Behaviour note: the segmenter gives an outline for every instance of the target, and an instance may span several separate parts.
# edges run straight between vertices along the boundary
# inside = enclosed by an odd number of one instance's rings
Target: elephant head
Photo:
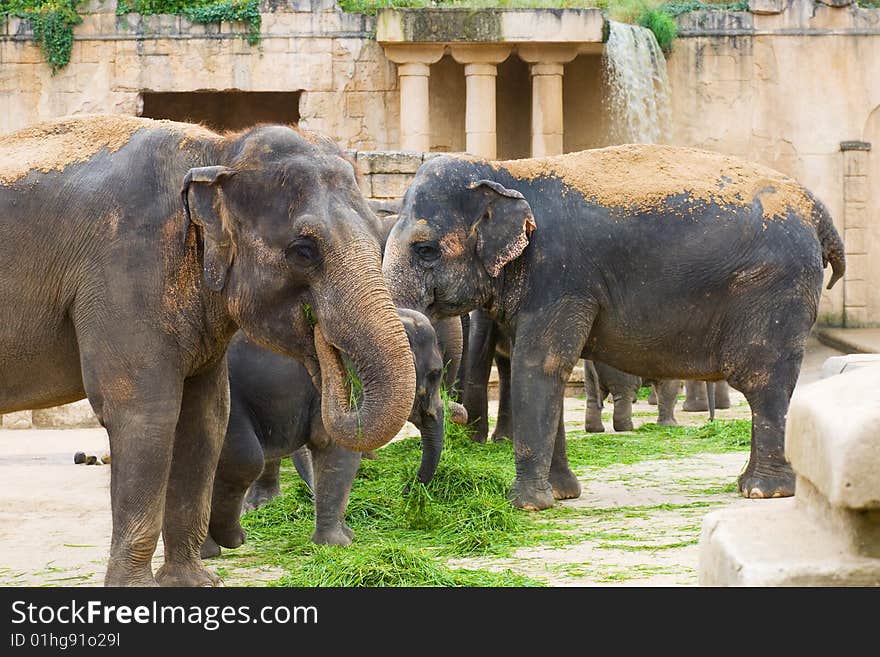
[[[393,438],[408,418],[415,389],[415,374],[407,337],[382,277],[378,222],[358,189],[354,168],[334,144],[317,136],[282,126],[262,126],[219,142],[205,157],[210,165],[191,169],[184,177],[182,195],[187,217],[195,227],[202,254],[204,283],[221,298],[234,322],[257,344],[303,361],[322,392],[322,414],[326,431],[344,447],[362,451],[379,447]]]
[[[404,197],[398,219],[388,236],[383,263],[383,271],[397,306],[418,309],[433,319],[462,315],[478,307],[486,307],[501,300],[500,295],[516,290],[504,290],[505,284],[511,282],[504,275],[523,253],[536,226],[530,205],[520,192],[492,179],[499,174],[488,163],[447,156],[432,159],[421,166]]]
[[[445,410],[441,392],[443,381],[444,365],[435,331],[429,320],[419,312],[407,309],[399,309],[399,313],[409,340],[414,361],[417,379],[416,386],[416,393],[409,420],[420,430],[422,439],[422,460],[417,477],[423,483],[427,483],[433,476],[437,468],[443,447]],[[467,421],[467,413],[463,406],[449,399],[450,422],[464,425]]]

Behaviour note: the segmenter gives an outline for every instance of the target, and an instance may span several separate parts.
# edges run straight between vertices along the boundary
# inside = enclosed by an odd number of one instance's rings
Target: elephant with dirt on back
[[[796,478],[784,454],[785,417],[802,360],[806,338],[816,318],[826,263],[833,266],[829,287],[844,274],[844,246],[824,206],[800,184],[778,172],[736,158],[680,147],[634,144],[545,158],[497,162],[462,156],[442,156],[423,163],[405,194],[399,218],[389,237],[382,267],[396,303],[439,317],[457,316],[481,307],[510,334],[512,414],[516,475],[511,494],[514,506],[542,510],[560,499],[580,496],[580,484],[568,465],[562,407],[564,387],[578,358],[592,359],[654,379],[726,380],[745,395],[753,413],[750,461],[738,480],[742,495],[761,498],[793,495]]]
[[[393,439],[410,414],[416,379],[407,337],[382,277],[377,222],[357,187],[353,166],[336,146],[320,136],[284,126],[263,126],[224,136],[194,125],[121,116],[88,116],[55,120],[0,137],[0,303],[10,321],[0,322],[0,413],[59,405],[87,397],[109,436],[112,455],[111,496],[113,526],[106,585],[206,585],[220,581],[201,563],[200,550],[208,531],[211,491],[230,408],[225,350],[239,327],[255,342],[303,362],[322,394],[322,423],[336,443],[357,450],[371,450]],[[161,531],[166,560],[154,577],[150,564]],[[349,370],[364,384],[355,410],[350,405]]]
[[[209,535],[202,549],[202,557],[218,556],[221,547],[236,548],[244,542],[246,535],[239,522],[241,510],[257,508],[280,493],[279,471],[281,459],[292,454],[299,473],[314,492],[315,526],[311,541],[321,544],[349,545],[354,533],[343,520],[362,453],[340,446],[327,434],[322,421],[320,393],[312,384],[308,373],[301,363],[260,347],[240,333],[234,337],[227,353],[231,396],[230,418],[213,488]],[[443,446],[445,409],[441,394],[443,363],[435,331],[428,319],[416,311],[401,309],[399,313],[408,338],[416,373],[416,392],[408,419],[421,431],[422,459],[417,478],[427,484],[436,472]],[[449,400],[450,421],[460,424],[467,422],[466,412],[459,404]]]

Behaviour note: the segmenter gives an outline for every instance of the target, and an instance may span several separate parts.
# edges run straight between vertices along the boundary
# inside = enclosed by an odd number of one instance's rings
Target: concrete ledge
[[[880,328],[819,328],[815,333],[818,340],[826,345],[847,353],[880,353]]]
[[[605,40],[606,21],[600,9],[525,9],[419,8],[415,9],[384,9],[378,13],[376,38],[379,43],[450,43],[465,42],[478,43],[515,42],[538,43],[601,43]]]
[[[880,586],[880,560],[851,554],[847,551],[845,542],[814,521],[797,503],[797,497],[779,500],[756,500],[752,506],[709,513],[703,521],[699,550],[698,581],[701,586],[834,586]]]
[[[799,476],[808,479],[833,506],[851,509],[880,509],[880,479],[876,476],[880,463],[880,443],[877,439],[877,432],[880,425],[880,364],[861,368],[812,383],[797,390],[792,398],[786,422],[785,447],[786,456]]]

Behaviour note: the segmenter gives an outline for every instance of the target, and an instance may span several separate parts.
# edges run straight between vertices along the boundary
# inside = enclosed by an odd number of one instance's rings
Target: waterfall
[[[661,143],[667,138],[671,117],[669,84],[664,56],[652,32],[645,28],[609,20],[610,34],[604,50],[604,72],[609,92],[604,103],[611,117],[611,135],[615,143]]]

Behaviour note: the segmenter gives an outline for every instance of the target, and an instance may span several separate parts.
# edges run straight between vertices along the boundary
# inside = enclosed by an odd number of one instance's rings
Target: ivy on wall
[[[0,0],[0,16],[14,16],[28,20],[32,24],[34,41],[38,43],[53,73],[67,65],[70,59],[73,42],[73,27],[83,21],[77,10],[78,0]]]
[[[0,0],[0,17],[13,16],[29,20],[33,29],[33,39],[40,47],[54,74],[69,63],[73,45],[73,28],[83,20],[77,9],[84,0]],[[261,19],[258,0],[119,0],[116,11],[118,15],[137,13],[144,15],[166,14],[181,15],[194,23],[240,22],[247,25],[247,40],[250,45],[255,45],[260,41]]]

